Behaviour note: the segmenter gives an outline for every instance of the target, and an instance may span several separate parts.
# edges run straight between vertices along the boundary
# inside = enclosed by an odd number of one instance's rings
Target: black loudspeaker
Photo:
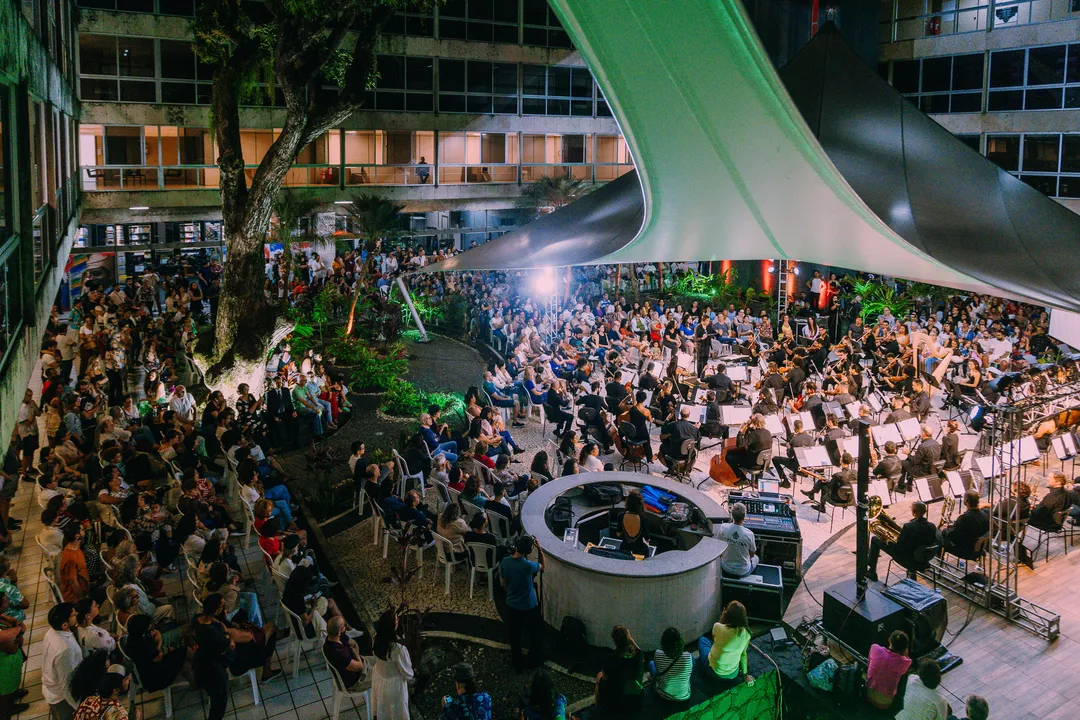
[[[905,579],[888,587],[884,594],[890,599],[904,607],[906,620],[908,627],[904,630],[909,634],[910,642],[909,654],[914,658],[919,658],[937,649],[943,639],[948,623],[948,613],[946,599],[931,589],[911,579]]]
[[[868,588],[863,598],[859,599],[855,580],[846,580],[825,590],[823,605],[823,627],[826,632],[864,657],[868,656],[871,644],[876,643],[887,647],[889,635],[896,630],[908,631],[906,608],[878,591]]]

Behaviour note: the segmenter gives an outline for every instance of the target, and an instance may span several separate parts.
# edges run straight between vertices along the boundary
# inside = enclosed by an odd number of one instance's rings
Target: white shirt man
[[[195,403],[193,397],[187,392],[185,386],[178,386],[169,402],[170,410],[171,408],[182,422],[193,423],[195,418]]]
[[[1002,336],[999,335],[983,342],[983,347],[987,350],[989,361],[993,363],[1003,358],[1012,352],[1012,344]]]
[[[72,696],[69,685],[72,674],[83,658],[82,650],[71,628],[75,627],[76,613],[73,606],[67,602],[53,607],[49,614],[50,626],[44,636],[44,646],[42,662],[42,693],[45,700],[50,706],[50,715],[61,720],[71,720],[78,705]],[[57,614],[62,608],[71,612],[67,620],[57,620]]]
[[[903,699],[904,709],[896,716],[896,720],[945,720],[949,715],[947,701],[934,689],[928,688],[918,675],[912,675],[908,681]]]
[[[757,567],[759,559],[756,553],[756,539],[752,532],[743,527],[742,523],[745,519],[746,507],[741,503],[735,503],[731,508],[731,514],[733,522],[722,526],[718,537],[728,543],[728,547],[724,554],[722,561],[722,569],[724,573],[737,577],[742,577],[750,574]]]
[[[77,332],[73,329],[69,328],[65,333],[56,336],[57,347],[60,353],[60,359],[63,361],[72,361],[75,355],[75,351],[78,346],[78,341]]]

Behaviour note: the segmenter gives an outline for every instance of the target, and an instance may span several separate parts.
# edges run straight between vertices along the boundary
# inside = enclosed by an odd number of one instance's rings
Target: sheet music
[[[720,405],[721,415],[721,422],[725,425],[738,427],[747,422],[752,415],[752,408],[743,406]]]
[[[962,457],[960,465],[960,469],[963,471],[968,471],[970,472],[974,458],[974,452],[965,452]]]
[[[1019,441],[1019,455],[1021,463],[1026,463],[1033,462],[1039,459],[1041,453],[1033,436],[1024,436]]]
[[[693,357],[687,353],[677,352],[676,357],[679,368],[686,370],[693,370]]]
[[[636,387],[637,383],[637,373],[632,370],[621,370],[622,380],[623,383],[630,383],[632,387]]]
[[[952,489],[954,496],[958,498],[962,497],[966,491],[966,488],[963,479],[958,471],[947,471],[946,476]]]
[[[1066,449],[1073,455],[1077,454],[1080,449],[1078,449],[1075,439],[1072,433],[1067,432],[1060,436]]]
[[[807,410],[799,412],[797,416],[802,422],[804,431],[811,432],[815,429],[815,424],[813,416],[811,412]]]
[[[928,478],[919,478],[915,480],[915,486],[920,500],[925,503],[931,502],[939,498],[935,498],[929,484]]]
[[[978,446],[980,435],[976,434],[958,434],[958,451],[968,451],[973,450]]]
[[[848,417],[853,419],[858,418],[862,405],[859,401],[855,401],[844,406],[844,409]]]
[[[898,445],[903,442],[903,438],[899,430],[895,424],[885,424],[873,427],[872,436],[875,443],[879,448],[883,447],[887,442],[892,441]]]
[[[988,479],[1001,474],[1005,469],[999,464],[995,464],[993,456],[985,456],[983,457],[975,458],[975,463],[979,471],[983,477]]]
[[[867,402],[875,413],[879,413],[883,407],[881,402],[876,394],[869,394],[866,399]]]
[[[780,417],[778,414],[774,414],[765,416],[765,427],[775,436],[785,436],[786,432]]]
[[[821,468],[833,466],[831,460],[825,448],[821,446],[812,446],[810,447],[799,447],[795,448],[796,457],[801,467],[816,468]]]
[[[691,422],[704,423],[706,415],[706,407],[702,405],[690,404],[684,404],[686,403],[680,405],[680,416],[683,409],[689,409],[689,419]]]
[[[889,492],[886,480],[882,479],[871,480],[868,489],[868,495],[876,495],[881,499],[883,507],[887,507],[892,504],[892,498]]]
[[[699,404],[705,402],[706,396],[708,392],[708,388],[697,388],[693,393],[691,398],[694,403]]]
[[[850,454],[853,459],[858,459],[859,455],[859,438],[856,437],[838,438],[837,443],[841,451]]]
[[[920,437],[921,431],[920,425],[917,419],[913,418],[908,418],[896,424],[899,431],[905,440],[914,440]]]
[[[746,382],[748,378],[746,366],[731,366],[726,369],[726,373],[733,382]]]

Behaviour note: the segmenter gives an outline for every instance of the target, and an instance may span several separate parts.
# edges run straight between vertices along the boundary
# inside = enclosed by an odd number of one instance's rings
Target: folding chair
[[[292,677],[298,678],[300,658],[305,651],[303,646],[305,642],[311,641],[316,645],[320,639],[318,635],[314,638],[307,638],[304,629],[301,618],[289,609],[283,602],[279,601],[279,608],[285,612],[291,630],[288,642],[288,648],[285,653],[290,659],[293,668]]]
[[[475,576],[478,571],[486,574],[489,594],[489,600],[494,601],[493,589],[494,585],[494,575],[496,568],[495,562],[496,554],[496,546],[485,543],[474,542],[465,544],[470,566],[470,598],[474,597],[474,588]]]
[[[437,533],[433,533],[437,555],[437,562],[445,567],[445,590],[444,594],[449,595],[451,574],[454,567],[467,562],[467,556],[456,560],[452,542]]]

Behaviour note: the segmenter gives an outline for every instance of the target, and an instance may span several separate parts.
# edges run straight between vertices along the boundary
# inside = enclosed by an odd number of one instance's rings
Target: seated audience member
[[[132,617],[127,625],[127,636],[123,638],[125,652],[135,665],[143,688],[150,692],[161,690],[173,684],[187,661],[187,650],[183,646],[169,650],[165,649],[162,633],[152,627],[152,619],[146,615],[139,614]]]
[[[75,603],[77,628],[72,629],[83,650],[84,657],[96,650],[104,650],[110,653],[116,649],[116,640],[108,631],[94,623],[99,613],[99,607],[93,599],[87,597]]]
[[[758,564],[759,558],[756,554],[756,542],[754,534],[742,526],[746,516],[746,506],[742,503],[737,502],[731,508],[731,514],[732,522],[722,526],[718,537],[728,543],[728,547],[724,554],[721,565],[724,574],[736,577],[743,577],[753,572]]]
[[[693,666],[692,656],[685,648],[681,635],[677,628],[669,627],[662,634],[659,648],[655,651],[654,658],[650,665],[650,673],[653,679],[655,693],[662,700],[672,703],[684,703],[690,699],[691,691],[690,683]]]
[[[451,542],[455,553],[464,553],[464,537],[469,531],[469,524],[462,518],[460,509],[457,503],[449,503],[444,509],[438,520],[437,529],[438,534]]]
[[[950,714],[948,720],[988,720],[989,716],[989,705],[987,700],[977,695],[969,695],[965,703],[966,717],[962,719]]]
[[[566,699],[564,695],[557,693],[550,675],[545,668],[540,667],[533,676],[528,696],[522,704],[521,709],[521,720],[567,720]]]
[[[602,671],[597,675],[594,693],[594,701],[601,711],[609,715],[619,716],[636,712],[641,706],[642,701],[644,664],[642,652],[636,644],[628,629],[617,624],[613,629],[611,635],[614,645],[614,652],[605,660]]]
[[[358,686],[369,678],[371,668],[364,660],[360,654],[358,646],[355,640],[346,636],[346,624],[344,618],[340,616],[336,616],[329,619],[326,624],[327,637],[323,647],[323,651],[329,663],[337,672],[347,690]]]
[[[875,643],[870,647],[866,684],[866,697],[869,703],[879,709],[886,710],[891,707],[896,694],[899,681],[911,666],[912,661],[908,654],[908,636],[902,631],[897,630],[891,634],[888,641],[889,647],[885,648]]]
[[[935,660],[929,658],[921,660],[917,675],[909,677],[903,699],[903,708],[894,720],[947,720],[949,713],[949,705],[937,690],[942,678],[941,668]]]
[[[492,701],[489,693],[479,690],[472,666],[466,663],[459,663],[453,668],[454,690],[453,694],[443,697],[440,720],[492,720]]]
[[[703,636],[699,639],[699,654],[704,663],[706,676],[722,680],[734,681],[741,677],[748,683],[753,683],[753,678],[748,672],[748,662],[747,649],[751,639],[745,607],[739,601],[732,601],[726,607],[720,619],[712,628],[711,638]]]

